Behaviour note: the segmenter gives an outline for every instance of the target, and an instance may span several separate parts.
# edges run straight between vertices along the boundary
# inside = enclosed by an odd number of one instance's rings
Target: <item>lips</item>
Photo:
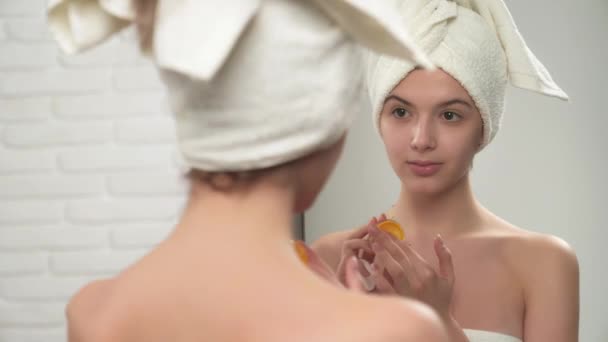
[[[415,175],[422,177],[429,177],[435,174],[440,170],[442,163],[435,162],[431,161],[421,161],[415,160],[417,161],[408,161],[407,163],[410,168]]]

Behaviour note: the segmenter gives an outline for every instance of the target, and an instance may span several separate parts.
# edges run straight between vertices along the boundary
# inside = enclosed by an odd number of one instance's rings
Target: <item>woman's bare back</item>
[[[67,309],[71,342],[124,341],[164,342],[169,341],[266,341],[329,341],[333,342],[380,341],[392,342],[415,341],[445,341],[445,335],[439,320],[430,308],[412,301],[395,298],[366,296],[332,286],[303,268],[296,270],[286,270],[265,274],[252,270],[241,269],[237,278],[233,269],[212,267],[175,254],[174,246],[162,246],[114,279],[95,282],[82,289],[71,301]]]

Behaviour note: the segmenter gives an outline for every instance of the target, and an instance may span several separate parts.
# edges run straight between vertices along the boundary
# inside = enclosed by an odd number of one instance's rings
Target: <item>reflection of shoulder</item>
[[[507,257],[511,266],[517,273],[521,279],[524,285],[528,289],[535,285],[556,282],[577,283],[579,274],[578,260],[574,251],[567,242],[562,239],[555,236],[522,230],[507,237],[508,241]]]
[[[105,279],[92,282],[88,284],[78,291],[71,299],[66,308],[66,313],[68,324],[68,329],[69,341],[78,342],[115,341],[120,340],[116,334],[118,332],[117,325],[119,319],[117,315],[110,314],[110,307],[114,301],[111,300],[112,293],[114,292],[115,280],[111,279]],[[112,312],[120,312],[117,309]]]
[[[492,219],[490,235],[495,237],[500,241],[508,261],[515,269],[532,268],[550,264],[555,264],[572,267],[577,264],[576,256],[569,244],[559,237],[535,232],[523,229],[515,226],[495,216]]]

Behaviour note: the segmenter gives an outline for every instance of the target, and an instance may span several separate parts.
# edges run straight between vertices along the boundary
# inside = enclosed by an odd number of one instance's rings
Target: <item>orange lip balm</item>
[[[388,219],[377,224],[377,227],[382,230],[392,235],[399,240],[404,240],[405,236],[404,232],[399,223],[393,220],[389,219]]]

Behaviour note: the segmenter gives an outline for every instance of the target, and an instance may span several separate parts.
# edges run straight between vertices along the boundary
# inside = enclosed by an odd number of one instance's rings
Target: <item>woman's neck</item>
[[[261,179],[246,185],[224,191],[214,189],[206,183],[199,181],[193,181],[190,198],[181,219],[170,238],[182,241],[185,245],[191,245],[196,248],[205,249],[205,254],[212,254],[223,255],[230,253],[244,254],[249,253],[268,252],[272,250],[289,248],[288,253],[293,253],[288,241],[292,238],[292,226],[295,191],[288,187],[279,186],[271,181]]]
[[[452,187],[440,193],[430,194],[410,193],[403,185],[398,201],[389,213],[399,221],[405,227],[405,231],[420,237],[433,237],[440,233],[444,238],[456,237],[477,231],[481,228],[484,217],[485,210],[476,200],[472,191],[468,174],[463,179]]]
[[[310,271],[298,258],[291,241],[292,216],[296,194],[293,188],[262,180],[232,191],[219,191],[199,182],[194,182],[189,202],[174,232],[164,243],[164,248],[160,253],[166,263],[188,272],[187,279],[191,287],[204,286],[205,291],[191,296],[208,307],[222,306],[225,312],[239,316],[258,313],[264,316],[277,316],[283,308],[267,304],[269,297],[301,307],[310,307],[315,294],[324,293],[331,287]]]

